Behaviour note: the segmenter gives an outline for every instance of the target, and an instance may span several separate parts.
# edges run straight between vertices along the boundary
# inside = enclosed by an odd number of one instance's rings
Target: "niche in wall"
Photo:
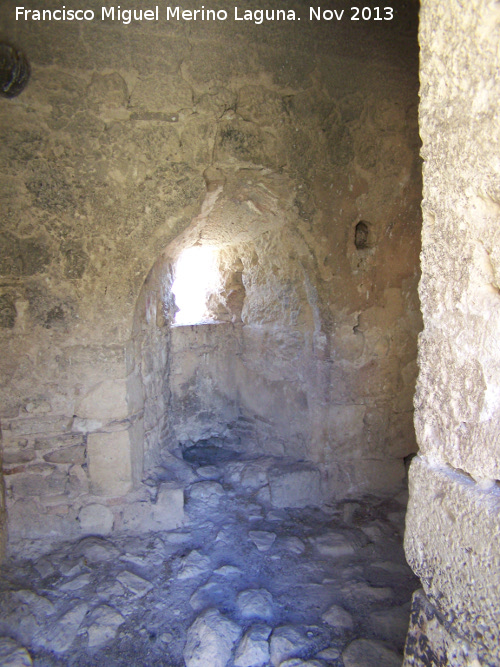
[[[234,179],[182,236],[175,240],[156,262],[145,282],[136,310],[135,338],[136,364],[144,389],[145,455],[146,473],[165,460],[198,443],[214,440],[246,455],[275,454],[307,459],[308,390],[303,365],[312,347],[314,322],[306,288],[305,263],[300,256],[308,251],[291,228],[294,217],[283,213],[283,201],[270,189],[283,181],[272,176],[263,188],[262,175],[257,171],[255,181]],[[265,213],[256,215],[255,200]]]
[[[414,266],[399,263],[387,270],[387,259],[404,240],[405,227],[395,231],[377,220],[355,218],[332,231],[345,239],[344,251],[338,250],[334,275],[326,275],[317,260],[325,250],[324,244],[309,245],[301,229],[294,187],[284,176],[249,169],[244,172],[228,171],[223,186],[208,192],[200,214],[183,234],[173,240],[154,264],[136,307],[135,343],[136,365],[144,391],[145,475],[191,448],[209,444],[227,448],[245,457],[274,456],[316,464],[322,472],[324,485],[332,496],[344,497],[365,491],[388,492],[398,487],[405,475],[404,457],[413,451],[411,401],[415,371],[415,340],[419,319]],[[198,312],[190,319],[177,318],[176,282],[184,273],[200,292]],[[194,259],[182,269],[185,256]]]

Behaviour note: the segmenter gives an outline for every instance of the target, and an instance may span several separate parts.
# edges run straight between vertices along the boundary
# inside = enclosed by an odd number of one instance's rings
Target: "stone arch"
[[[310,254],[302,239],[293,230],[297,215],[293,203],[293,189],[284,177],[257,168],[225,173],[215,169],[206,174],[207,194],[199,214],[187,229],[169,244],[156,260],[144,282],[135,310],[133,331],[134,371],[129,378],[131,392],[141,385],[144,421],[143,441],[133,445],[144,457],[144,476],[149,475],[161,462],[178,453],[179,447],[216,437],[249,454],[292,455],[301,459],[308,459],[309,390],[297,369],[308,365],[320,321],[311,291]],[[211,247],[216,250],[221,289],[210,296],[211,322],[197,325],[175,326],[175,302],[172,291],[176,263],[184,250],[195,246]],[[301,357],[297,366],[290,362],[295,353]]]

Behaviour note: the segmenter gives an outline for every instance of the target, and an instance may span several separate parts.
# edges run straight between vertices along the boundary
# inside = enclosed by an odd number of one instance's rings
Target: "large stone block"
[[[421,255],[422,275],[419,291],[425,327],[419,343],[420,372],[415,403],[417,439],[423,453],[479,478],[500,479],[500,441],[498,434],[500,407],[500,312],[499,308],[500,242],[500,198],[497,185],[499,170],[497,157],[500,149],[500,127],[494,111],[498,105],[498,90],[490,84],[492,73],[498,71],[498,5],[488,0],[477,0],[463,4],[427,0],[421,3],[420,24],[421,63],[420,74],[422,96],[419,112],[425,171],[423,208],[424,218]],[[442,115],[443,104],[448,111],[445,124]]]
[[[115,420],[125,419],[129,414],[129,408],[127,402],[127,385],[126,380],[122,379],[116,380],[112,379],[103,381],[92,388],[79,402],[76,407],[76,415],[80,418],[97,420],[104,423]]]
[[[500,614],[500,496],[496,485],[485,488],[464,474],[445,467],[434,466],[421,457],[416,457],[410,467],[410,498],[406,520],[405,549],[409,564],[421,580],[427,596],[449,626],[450,631],[487,652],[495,665],[500,663],[500,632],[498,621]]]
[[[297,468],[287,470],[275,471],[270,473],[269,480],[271,499],[271,504],[276,508],[293,507],[299,508],[309,506],[321,505],[323,498],[321,491],[321,480],[319,470],[315,469],[305,469]]]
[[[115,528],[117,530],[125,530],[141,532],[150,531],[173,530],[183,525],[185,519],[184,508],[184,488],[175,482],[166,482],[161,484],[156,498],[156,502],[152,503],[149,498],[143,498],[133,502],[129,502],[124,505]]]
[[[140,480],[142,468],[142,457],[139,449],[141,445],[140,438],[136,433],[140,430],[137,426],[129,429],[107,433],[94,433],[89,435],[87,447],[88,467],[92,492],[97,495],[112,496],[121,496],[129,492]]]
[[[152,517],[156,530],[171,530],[180,527],[184,521],[184,494],[183,487],[173,482],[166,482],[161,484],[158,493],[155,504],[152,508]]]

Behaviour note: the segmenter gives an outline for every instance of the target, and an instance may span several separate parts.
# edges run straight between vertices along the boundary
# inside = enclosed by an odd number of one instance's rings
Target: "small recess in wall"
[[[0,43],[0,93],[3,97],[12,98],[18,95],[23,91],[27,84],[30,76],[30,66],[24,54],[8,44],[4,43]]]
[[[369,223],[363,221],[359,221],[355,227],[355,231],[354,240],[355,246],[358,250],[365,249],[370,247],[370,234]]]

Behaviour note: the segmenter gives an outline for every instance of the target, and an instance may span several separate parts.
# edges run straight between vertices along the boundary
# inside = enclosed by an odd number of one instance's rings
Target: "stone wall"
[[[420,371],[416,396],[416,429],[421,453],[410,470],[410,503],[407,517],[406,552],[411,566],[420,577],[428,599],[413,618],[405,664],[497,665],[500,661],[498,624],[500,592],[499,493],[500,333],[500,224],[498,89],[500,14],[499,4],[481,0],[460,4],[451,0],[425,0],[420,13],[421,85],[420,121],[424,162],[423,242],[420,293],[425,327],[418,346]]]
[[[416,2],[399,3],[393,23],[309,21],[305,4],[293,5],[302,22],[191,22],[174,20],[124,25],[115,21],[72,23],[16,21],[11,3],[1,5],[0,36],[24,50],[32,64],[31,82],[19,98],[1,101],[3,214],[0,248],[1,413],[7,502],[12,536],[77,534],[83,531],[80,511],[90,505],[119,525],[122,500],[143,493],[141,478],[156,463],[163,448],[174,449],[182,414],[171,400],[176,365],[190,344],[170,328],[172,266],[180,250],[198,241],[218,245],[226,271],[237,255],[245,294],[238,323],[218,325],[234,331],[233,350],[240,374],[235,380],[237,416],[252,419],[263,449],[275,428],[276,446],[298,457],[324,464],[332,496],[396,489],[404,474],[403,458],[416,448],[411,416],[420,318],[416,288],[420,239],[420,168],[417,120],[418,56],[416,45]]]

